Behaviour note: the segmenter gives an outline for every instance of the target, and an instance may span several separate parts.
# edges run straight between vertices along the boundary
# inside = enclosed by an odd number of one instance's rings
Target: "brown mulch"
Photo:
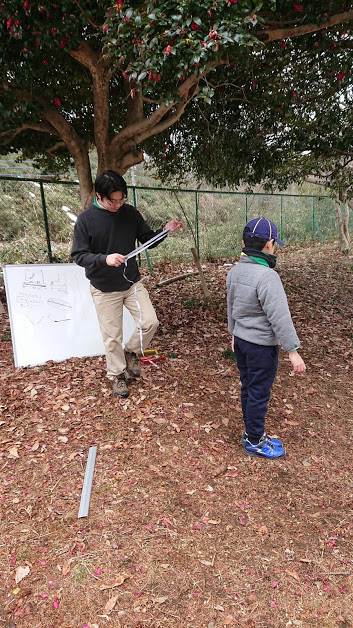
[[[140,627],[217,628],[223,626],[307,626],[348,628],[353,625],[353,471],[352,442],[353,430],[352,261],[326,246],[284,251],[278,264],[309,370],[304,377],[293,377],[284,353],[274,389],[266,428],[285,439],[287,458],[273,462],[245,457],[239,442],[242,429],[238,376],[227,351],[229,340],[226,324],[225,279],[227,268],[222,261],[206,264],[206,278],[214,299],[207,309],[203,304],[197,276],[156,290],[158,280],[185,271],[187,264],[161,266],[146,280],[162,324],[154,343],[167,358],[156,366],[145,366],[142,381],[132,386],[128,401],[113,400],[105,378],[103,358],[74,359],[33,368],[14,369],[8,316],[1,319],[0,342],[0,627],[63,628]],[[77,520],[77,516],[88,448],[95,443],[98,449],[89,518]],[[16,585],[15,577],[25,576]]]

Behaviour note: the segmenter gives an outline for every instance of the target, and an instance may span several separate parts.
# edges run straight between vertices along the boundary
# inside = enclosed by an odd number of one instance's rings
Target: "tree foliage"
[[[191,172],[195,179],[204,179],[218,186],[228,185],[235,186],[244,181],[251,186],[261,181],[270,187],[275,185],[284,189],[291,181],[301,182],[310,175],[334,190],[352,187],[353,134],[352,83],[353,42],[350,33],[337,30],[333,32],[317,33],[303,39],[277,43],[260,51],[250,51],[243,55],[242,66],[237,65],[236,75],[232,67],[222,68],[206,80],[215,92],[211,103],[195,101],[164,142],[162,137],[155,138],[149,152],[156,155],[165,151],[165,159],[156,161],[161,178],[177,177]]]
[[[346,88],[350,79],[349,51],[350,35],[342,37],[342,29],[350,27],[353,17],[353,3],[340,0],[301,2],[248,0],[152,1],[84,2],[80,0],[64,0],[60,3],[8,0],[1,5],[0,112],[2,152],[21,151],[24,156],[36,159],[41,167],[64,169],[72,160],[80,178],[82,198],[90,191],[92,183],[88,152],[91,145],[97,148],[99,170],[109,167],[124,173],[132,165],[143,161],[145,149],[150,153],[163,176],[189,171],[216,183],[236,183],[241,179],[251,182],[270,176],[285,157],[288,148],[300,143],[300,128],[293,123],[297,115],[303,117],[302,133],[307,138],[307,129],[319,128],[315,107],[315,91],[319,85],[321,103],[332,92],[330,107],[334,108],[338,93]],[[339,58],[332,46],[339,46]],[[295,127],[294,140],[289,130]]]

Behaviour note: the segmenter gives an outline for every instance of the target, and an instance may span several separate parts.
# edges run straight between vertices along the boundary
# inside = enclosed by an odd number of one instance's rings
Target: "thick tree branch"
[[[69,50],[69,55],[78,62],[85,67],[92,73],[96,68],[100,58],[98,53],[86,42],[81,42],[76,49]]]
[[[131,124],[125,128],[113,138],[111,145],[112,150],[116,149],[116,148],[128,139],[135,137],[136,134],[143,134],[153,129],[156,125],[160,123],[164,116],[176,106],[177,106],[177,102],[172,102],[170,103],[160,105],[149,117]],[[178,92],[180,98],[183,99],[187,96],[192,88],[196,86],[200,78],[195,75],[192,75],[179,87]]]
[[[0,133],[0,143],[5,144],[9,144],[16,137],[20,134],[28,130],[31,130],[44,133],[53,135],[57,135],[55,129],[50,125],[42,123],[24,123],[15,129],[8,130]]]
[[[156,110],[147,118],[142,121],[140,121],[131,124],[123,129],[120,133],[116,134],[111,143],[111,149],[114,150],[121,144],[127,140],[135,136],[136,133],[141,132],[145,129],[149,128],[153,128],[168,112],[172,108],[174,103],[167,105],[163,104]]]
[[[158,105],[158,106],[162,104],[162,102],[161,100],[157,100],[144,96],[143,98],[143,102],[145,102],[149,104],[153,104]]]
[[[123,174],[132,166],[144,161],[144,155],[143,151],[132,151],[124,156],[120,162],[117,162],[117,168],[120,173]]]
[[[156,135],[161,133],[168,128],[177,122],[180,118],[184,112],[187,106],[194,96],[194,93],[188,100],[182,101],[175,107],[175,111],[169,115],[159,123],[152,128],[139,135],[137,134],[135,138],[136,144],[139,144],[145,140]]]
[[[204,73],[199,75],[193,74],[184,81],[178,88],[178,100],[167,104],[161,104],[149,117],[131,124],[126,127],[115,136],[111,143],[111,151],[117,150],[127,140],[138,137],[143,137],[146,139],[156,134],[154,129],[163,122],[163,118],[170,112],[176,108],[179,110],[179,106],[183,109],[178,117],[173,121],[177,121],[184,111],[186,106],[193,98],[197,93],[200,80],[204,78],[208,73],[220,66],[228,63],[230,59],[226,58],[209,64]],[[158,127],[160,133],[163,128],[168,128],[173,122]]]
[[[266,43],[293,37],[297,37],[329,28],[333,26],[352,21],[353,19],[353,10],[349,10],[332,16],[320,23],[303,24],[295,27],[269,29],[265,29],[257,32],[258,38]]]
[[[52,155],[59,150],[63,149],[67,149],[66,144],[62,141],[60,141],[55,144],[46,151],[48,154]]]
[[[128,126],[136,122],[144,121],[144,115],[143,104],[144,100],[142,95],[142,91],[140,87],[129,89],[127,84],[125,87],[129,90],[129,94],[127,103],[128,105],[128,110],[126,120],[127,127]]]
[[[60,137],[68,147],[70,151],[74,150],[76,152],[84,146],[84,143],[75,131],[71,124],[67,122],[63,115],[57,111],[54,107],[49,107],[47,101],[43,98],[39,96],[35,96],[30,92],[26,90],[12,89],[10,85],[6,84],[6,89],[11,91],[19,100],[27,102],[37,102],[42,108],[41,117],[46,122],[40,123],[31,123],[22,125],[18,127],[21,131],[26,129],[26,127],[38,131],[43,131],[44,129]]]

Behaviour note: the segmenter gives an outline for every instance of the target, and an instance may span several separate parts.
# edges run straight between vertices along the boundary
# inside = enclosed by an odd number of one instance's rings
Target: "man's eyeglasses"
[[[122,197],[118,198],[111,197],[107,199],[109,203],[116,206],[117,205],[123,205],[127,199],[126,195]]]

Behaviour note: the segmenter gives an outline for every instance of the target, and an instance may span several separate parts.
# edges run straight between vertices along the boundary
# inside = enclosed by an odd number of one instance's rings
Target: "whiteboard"
[[[90,290],[90,284],[85,275],[83,268],[74,264],[35,264],[23,265],[3,265],[5,285],[11,329],[15,367],[40,365],[50,360],[60,361],[73,357],[84,357],[104,355],[105,350]],[[123,338],[125,345],[135,329],[134,319],[124,306],[123,319]]]

